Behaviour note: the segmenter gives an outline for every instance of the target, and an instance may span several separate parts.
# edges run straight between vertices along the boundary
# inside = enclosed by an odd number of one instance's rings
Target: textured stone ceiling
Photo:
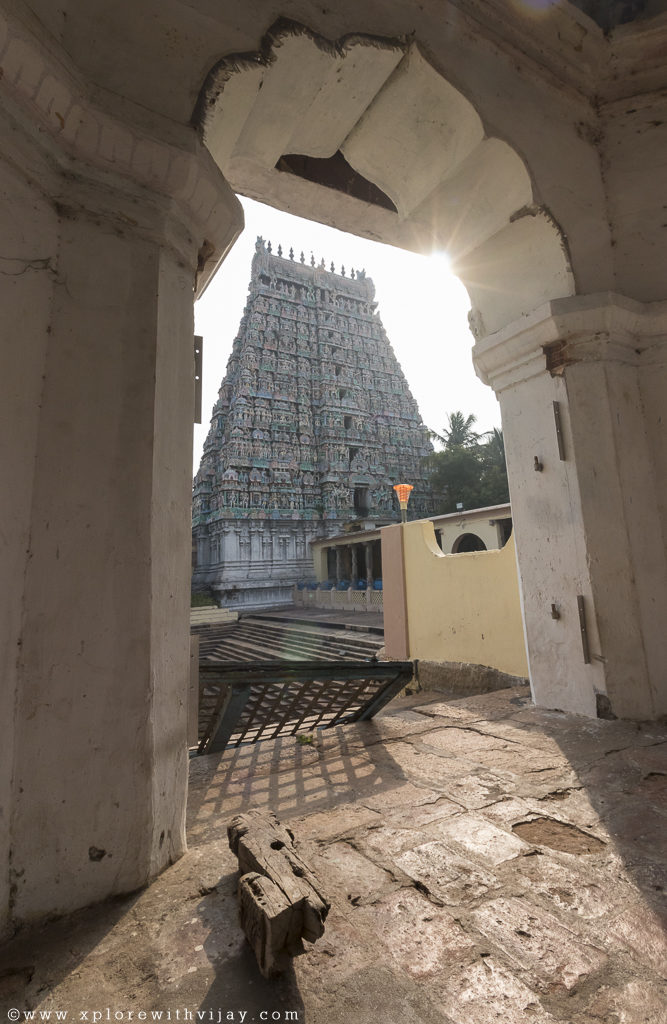
[[[650,18],[667,10],[667,4],[662,0],[571,0],[572,4],[594,20],[605,32],[610,31],[616,27],[640,19]]]

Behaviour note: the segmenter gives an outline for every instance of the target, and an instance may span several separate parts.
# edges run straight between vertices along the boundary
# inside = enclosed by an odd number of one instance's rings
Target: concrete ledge
[[[203,606],[205,607],[193,608],[190,612],[190,625],[193,626],[234,622],[238,620],[238,613],[225,608],[219,608],[215,606]]]
[[[383,635],[384,627],[378,624],[349,622],[345,617],[345,612],[338,617],[333,615],[329,618],[321,618],[317,616],[297,615],[286,613],[262,614],[258,612],[248,614],[254,619],[263,619],[300,625],[315,625],[322,628],[339,629]],[[246,613],[241,613],[242,617]]]

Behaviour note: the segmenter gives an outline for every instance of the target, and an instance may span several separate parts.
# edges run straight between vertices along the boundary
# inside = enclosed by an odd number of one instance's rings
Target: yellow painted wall
[[[425,520],[404,525],[405,580],[410,658],[415,659],[468,662],[487,665],[517,676],[528,676],[528,671],[519,593],[514,537],[500,550],[444,555],[437,545],[432,524]]]

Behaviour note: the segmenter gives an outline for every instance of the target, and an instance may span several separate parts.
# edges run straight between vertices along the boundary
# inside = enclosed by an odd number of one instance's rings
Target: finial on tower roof
[[[341,267],[341,276],[345,277],[345,268],[343,264]]]
[[[300,254],[300,260],[301,264],[305,264],[305,255],[303,251],[303,249]]]
[[[330,271],[331,273],[335,273],[335,268],[333,260],[330,265]]]
[[[325,262],[323,257],[322,256],[320,263],[320,267],[321,269],[325,269]]]
[[[272,246],[270,241],[268,241],[266,247],[269,254],[273,253],[272,252]]]
[[[279,257],[282,257],[282,247],[280,243],[278,245],[277,253]]]
[[[311,259],[310,261],[311,267],[315,267],[315,262],[314,255],[311,251]]]
[[[290,247],[289,253],[289,257],[293,262],[294,258],[294,251],[292,247]]]
[[[351,268],[350,275],[351,279],[355,280],[355,272],[354,268]]]

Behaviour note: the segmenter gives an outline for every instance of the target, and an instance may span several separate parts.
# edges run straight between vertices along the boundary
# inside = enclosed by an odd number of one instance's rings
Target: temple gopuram
[[[373,282],[363,271],[327,270],[323,261],[285,256],[257,238],[247,301],[213,414],[193,492],[193,590],[212,589],[219,601],[231,608],[252,608],[291,601],[293,584],[314,578],[310,542],[350,530],[370,529],[401,518],[392,485],[401,482],[413,483],[410,519],[434,514],[425,458],[432,451],[427,431],[378,315]]]

